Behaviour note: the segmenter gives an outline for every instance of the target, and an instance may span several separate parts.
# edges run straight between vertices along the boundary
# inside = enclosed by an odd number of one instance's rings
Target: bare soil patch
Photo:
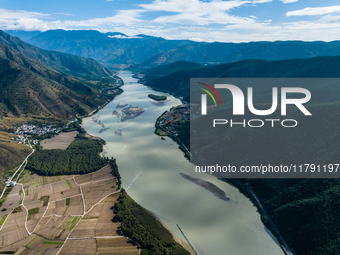
[[[56,136],[52,138],[46,139],[40,142],[40,144],[43,148],[44,149],[60,149],[65,150],[74,140],[76,136],[79,132],[77,131],[74,131],[70,132],[62,132],[60,133]]]

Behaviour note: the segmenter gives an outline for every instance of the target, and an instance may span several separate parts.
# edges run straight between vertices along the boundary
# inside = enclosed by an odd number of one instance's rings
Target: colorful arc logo
[[[207,84],[200,82],[198,82],[198,83],[203,85],[212,90],[219,100],[219,101],[222,107],[222,102],[220,97],[216,90],[214,88]],[[201,88],[201,90],[205,91],[213,100],[215,104],[216,107],[217,105],[216,101],[214,97],[208,90]]]
[[[201,108],[201,113],[202,115],[206,115],[207,113],[207,96],[206,94],[202,94],[201,97],[201,103],[202,101]],[[198,83],[203,85],[211,90],[217,97],[222,107],[222,102],[220,97],[219,95],[214,88],[207,84],[200,82],[198,82]],[[211,92],[206,89],[202,88],[199,88],[208,94],[211,97],[215,104],[216,107],[217,105],[216,101],[215,99]]]

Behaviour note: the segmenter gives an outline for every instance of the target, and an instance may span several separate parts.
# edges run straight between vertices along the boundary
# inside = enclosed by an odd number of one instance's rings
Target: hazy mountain
[[[121,33],[101,33],[97,31],[89,30],[70,31],[58,30],[51,30],[40,34],[28,40],[29,43],[44,49],[50,50],[54,50],[67,53],[94,59],[106,64],[133,64],[140,63],[157,54],[168,51],[179,46],[191,43],[191,41],[183,40],[166,40],[162,38],[143,35],[138,35],[133,37],[129,37]]]
[[[59,51],[80,56],[93,58],[102,63],[119,66],[119,65],[142,64],[138,67],[145,69],[151,68],[161,64],[167,64],[183,60],[199,63],[210,63],[212,64],[232,62],[252,58],[270,60],[277,60],[299,58],[308,58],[320,56],[333,56],[340,55],[340,41],[326,42],[318,41],[314,42],[292,41],[259,42],[239,43],[226,43],[216,42],[212,43],[202,42],[195,42],[187,40],[167,40],[162,38],[143,35],[138,35],[133,37],[129,37],[121,33],[101,33],[97,31],[89,30],[70,31],[58,30],[51,30],[40,34],[28,40],[28,42],[43,49]]]
[[[38,31],[30,31],[14,30],[6,30],[6,33],[14,37],[17,37],[24,41],[28,40],[34,37],[35,36],[39,35],[42,32]]]
[[[276,41],[274,42],[260,42],[238,43],[222,43],[218,42],[210,43],[195,43],[179,47],[153,57],[144,62],[143,65],[148,66],[171,63],[180,60],[184,60],[199,63],[210,63],[212,64],[225,63],[248,59],[278,60],[300,58],[308,58],[320,56],[333,56],[340,55],[340,41],[326,42],[281,41]]]
[[[90,83],[84,83],[83,79],[80,79],[73,75],[77,74],[82,77],[93,75],[93,78],[103,75],[111,74],[109,71],[94,60],[87,60],[80,57],[45,51],[29,45],[16,38],[10,36],[0,31],[0,116],[18,116],[26,117],[33,116],[55,116],[61,118],[69,118],[77,114],[84,115],[88,113],[102,105],[107,101],[106,97],[95,89],[91,87]],[[65,70],[66,73],[73,73],[72,77],[58,70]],[[51,66],[46,64],[51,62]]]

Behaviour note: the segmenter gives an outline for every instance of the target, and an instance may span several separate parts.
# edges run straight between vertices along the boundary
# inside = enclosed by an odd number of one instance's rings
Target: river
[[[231,200],[225,201],[215,196],[207,190],[183,178],[179,173],[191,174],[188,160],[184,158],[183,152],[179,150],[177,144],[167,137],[163,140],[158,136],[154,134],[156,119],[165,111],[182,103],[179,100],[168,94],[154,91],[150,88],[137,83],[137,79],[132,78],[131,72],[121,70],[118,75],[124,82],[124,92],[98,112],[94,117],[98,117],[98,121],[94,122],[91,117],[84,119],[83,126],[88,133],[106,139],[105,156],[116,158],[124,187],[135,201],[158,216],[165,226],[181,239],[186,241],[176,225],[178,224],[199,255],[275,255],[283,253],[276,240],[268,231],[261,222],[259,214],[251,202],[234,187],[206,174],[200,174],[198,177],[214,184],[224,191]],[[120,112],[121,108],[116,108],[119,102],[145,109],[143,113],[135,118],[121,122],[117,116],[111,115],[114,110]],[[158,106],[151,103],[152,100],[146,96],[151,93],[168,96],[168,100],[164,106]],[[121,129],[121,136],[114,133]],[[98,124],[99,119],[106,129]]]

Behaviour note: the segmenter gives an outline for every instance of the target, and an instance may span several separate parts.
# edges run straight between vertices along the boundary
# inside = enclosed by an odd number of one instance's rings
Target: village
[[[61,128],[52,127],[52,125],[49,125],[42,127],[37,126],[33,124],[28,125],[24,124],[22,126],[18,127],[16,133],[15,131],[15,135],[19,136],[15,139],[15,142],[21,143],[25,143],[26,139],[29,139],[32,135],[36,135],[40,136],[49,133],[58,133],[63,129]],[[33,140],[33,144],[37,144],[37,140]]]
[[[158,129],[157,132],[159,132],[164,135],[164,132],[167,132],[175,136],[178,136],[178,133],[177,129],[184,123],[190,120],[190,107],[187,103],[186,105],[182,105],[175,107],[171,108],[170,111],[165,112],[157,121],[157,123],[159,126],[161,130]]]

